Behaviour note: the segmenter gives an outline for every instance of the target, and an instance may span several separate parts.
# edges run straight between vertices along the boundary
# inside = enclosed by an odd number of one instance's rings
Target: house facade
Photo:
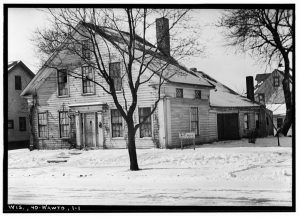
[[[27,100],[20,96],[21,93],[31,80],[34,76],[33,72],[21,61],[15,61],[8,63],[8,105],[7,103],[8,109],[8,148],[28,147],[30,136],[29,116]]]
[[[93,149],[98,148],[103,149],[126,148],[126,124],[116,107],[112,96],[104,91],[97,83],[107,88],[103,78],[98,75],[97,71],[89,68],[78,57],[65,53],[54,53],[46,63],[48,66],[52,63],[59,67],[42,67],[35,77],[21,94],[26,98],[30,105],[35,105],[33,125],[35,140],[39,148],[46,149],[67,148],[72,147]],[[248,127],[250,131],[255,126],[252,122],[255,112],[259,111],[260,105],[255,103],[233,110],[223,105],[223,110],[211,102],[211,94],[215,92],[216,84],[206,77],[198,74],[186,68],[172,59],[163,74],[165,81],[161,88],[160,99],[156,110],[136,132],[136,148],[172,148],[180,146],[179,133],[195,132],[195,143],[204,143],[224,139],[237,139],[248,134],[242,130],[240,118],[244,117],[242,111],[250,111]],[[151,74],[156,71],[160,63],[173,58],[168,55],[170,46],[168,37],[164,37],[167,41],[158,44],[159,52],[149,52],[157,64],[148,64],[142,79],[149,80],[145,85],[141,86],[138,93],[137,108],[134,114],[134,121],[137,125],[150,111],[158,97],[158,74],[152,77]],[[96,31],[100,35],[99,42],[101,50],[105,50],[109,43],[110,55],[104,55],[104,64],[115,82],[115,87],[118,92],[117,96],[120,102],[124,106],[126,102],[122,99],[131,94],[126,81],[121,79],[125,72],[125,66],[122,61],[122,57],[115,51],[117,43],[121,43],[113,30],[105,28],[97,27]],[[239,136],[231,137],[222,136],[230,133],[225,126],[223,116],[231,118],[228,114],[233,114],[233,119],[237,121],[236,130]],[[137,76],[141,64],[137,60],[133,65],[133,76]],[[166,23],[167,19],[157,19],[160,33],[162,28]],[[222,118],[224,127],[219,129],[219,122]],[[192,142],[187,140],[182,143],[187,144]],[[93,82],[85,79],[87,75]],[[70,72],[79,76],[70,76]],[[147,42],[148,47],[155,47]],[[224,131],[221,136],[219,131]],[[101,42],[106,39],[106,43]]]
[[[272,120],[275,127],[279,128],[282,126],[285,116],[286,111],[284,94],[283,90],[282,83],[284,76],[282,71],[276,69],[271,73],[257,74],[255,79],[257,83],[256,82],[255,89],[255,101],[256,101],[264,105],[273,112],[273,116]],[[291,135],[291,127],[287,135]],[[274,134],[276,134],[276,130],[274,128]]]

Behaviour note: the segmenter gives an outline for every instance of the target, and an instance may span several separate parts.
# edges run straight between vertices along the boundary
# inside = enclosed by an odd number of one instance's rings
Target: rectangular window
[[[198,108],[196,107],[191,107],[191,132],[195,132],[195,135],[199,135],[199,128],[198,113]]]
[[[85,66],[83,67],[82,68],[82,79],[83,93],[94,93],[95,91],[94,82],[94,71],[92,67]]]
[[[259,113],[255,113],[255,124],[257,130],[260,126]]]
[[[273,86],[275,87],[279,87],[280,86],[279,81],[279,76],[274,76],[273,79]]]
[[[152,127],[151,116],[149,116],[146,120],[140,127],[140,138],[147,137],[152,137]],[[151,113],[151,108],[149,107],[145,107],[147,108],[139,108],[139,123],[141,123],[145,117]]]
[[[15,90],[21,90],[22,89],[21,76],[15,76]]]
[[[12,120],[8,120],[8,129],[14,129],[14,121]]]
[[[201,91],[199,90],[195,90],[195,99],[201,99]]]
[[[22,131],[26,131],[26,118],[24,117],[19,117],[19,130]]]
[[[86,40],[82,42],[82,58],[86,60],[90,60],[91,58],[91,48],[90,44],[88,40]]]
[[[179,88],[176,88],[176,98],[183,98],[183,89]]]
[[[114,86],[116,91],[121,91],[122,85],[121,73],[120,62],[116,62],[114,63],[110,63],[109,66],[109,71],[110,75],[114,82]]]
[[[57,71],[57,75],[58,79],[57,78],[58,84],[58,96],[67,96],[68,94],[68,85],[67,70],[65,69],[61,69]]]
[[[264,93],[259,93],[258,95],[259,103],[260,103],[264,104],[265,102],[265,97]]]
[[[70,129],[68,113],[67,111],[60,111],[59,114],[59,124],[60,134],[60,138],[68,138],[69,136],[69,129]]]
[[[46,138],[48,137],[47,126],[47,118],[48,120],[47,115],[49,113],[45,112],[41,112],[43,113],[38,113],[38,134],[40,138]]]
[[[111,119],[112,133],[112,137],[122,137],[123,135],[123,134],[122,117],[120,111],[116,109],[112,109],[111,112]]]
[[[283,118],[277,118],[277,128],[280,128],[282,126],[283,122]]]
[[[244,129],[249,129],[249,123],[248,118],[248,114],[244,114]]]

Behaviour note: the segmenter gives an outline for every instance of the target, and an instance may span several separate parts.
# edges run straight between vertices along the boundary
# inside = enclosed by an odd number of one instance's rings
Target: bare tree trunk
[[[290,88],[289,67],[290,63],[287,55],[284,59],[285,67],[284,74],[284,78],[282,82],[285,100],[286,108],[286,116],[284,120],[284,122],[282,126],[277,133],[281,133],[285,136],[287,135],[288,131],[291,126],[293,122],[293,111],[294,113],[292,102],[292,97]]]
[[[131,117],[132,120],[127,121],[128,133],[127,144],[128,142],[128,149],[130,161],[130,170],[135,171],[139,170],[137,159],[136,151],[135,140],[135,132],[133,120]]]

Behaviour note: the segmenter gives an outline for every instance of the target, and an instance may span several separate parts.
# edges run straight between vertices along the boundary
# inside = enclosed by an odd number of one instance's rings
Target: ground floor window
[[[68,138],[69,136],[70,127],[69,122],[70,124],[69,120],[68,113],[67,111],[60,111],[59,114],[59,124],[60,134],[60,138]]]
[[[48,117],[47,119],[48,113],[46,112],[40,112],[42,113],[38,113],[38,134],[40,138],[47,138],[48,136],[47,127],[47,123]]]
[[[246,112],[246,114],[244,114],[244,129],[249,129],[249,116]]]
[[[151,117],[150,115],[140,127],[140,136],[141,138],[146,137],[152,137],[152,128]],[[151,113],[151,109],[150,107],[146,107],[144,108],[139,108],[139,123],[141,123],[145,117],[149,115]]]
[[[111,119],[112,133],[112,137],[122,137],[123,135],[122,117],[120,111],[117,109],[112,109],[111,112]]]
[[[195,135],[199,135],[199,125],[198,112],[198,108],[196,107],[191,107],[191,132],[195,132]]]
[[[277,128],[280,128],[282,126],[283,122],[283,118],[277,118]]]
[[[8,120],[8,129],[14,129],[14,121],[12,120]]]
[[[26,131],[26,118],[24,117],[19,117],[19,130],[22,131]]]
[[[259,119],[259,113],[255,113],[255,124],[257,130],[260,126]]]

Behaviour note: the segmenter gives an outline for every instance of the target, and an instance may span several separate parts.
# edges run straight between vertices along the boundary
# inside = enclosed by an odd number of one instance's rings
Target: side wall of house
[[[13,129],[8,129],[8,141],[10,142],[21,141],[29,141],[30,135],[30,130],[29,119],[28,114],[29,116],[27,100],[21,97],[20,95],[23,89],[27,86],[31,79],[31,77],[24,71],[23,67],[19,66],[16,66],[13,70],[8,73],[8,106],[8,120],[12,120],[13,122]],[[20,131],[19,121],[19,117],[25,117],[26,121],[26,130],[24,131]],[[15,76],[20,76],[21,78],[21,84],[22,90],[16,90],[15,87]]]
[[[272,114],[271,116],[267,116],[264,110],[260,108],[251,107],[247,108],[217,108],[215,107],[210,111],[209,116],[210,114],[209,122],[211,139],[218,140],[217,114],[222,114],[231,113],[238,114],[238,133],[240,138],[249,137],[250,133],[255,130],[256,130],[257,134],[257,136],[262,137],[266,136],[271,135],[273,134],[272,129],[272,125],[270,117],[272,117]],[[260,128],[256,129],[256,125],[255,114],[259,114],[259,127]],[[245,119],[244,120],[245,115],[248,115],[248,129],[246,128]],[[268,118],[269,120],[266,119]]]

